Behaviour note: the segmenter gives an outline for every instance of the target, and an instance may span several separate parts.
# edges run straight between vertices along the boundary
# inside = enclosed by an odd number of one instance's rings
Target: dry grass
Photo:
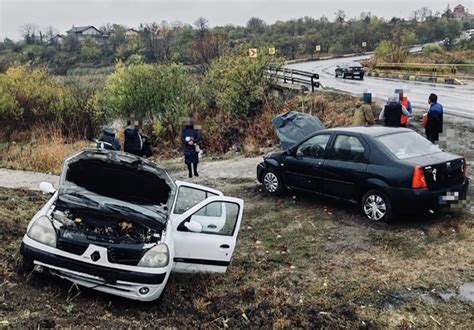
[[[326,128],[342,126],[348,126],[352,125],[356,102],[360,99],[351,95],[338,92],[326,91],[321,93],[313,93],[296,97],[287,104],[287,109],[290,110],[309,113],[318,117],[322,121]],[[372,109],[376,118],[378,117],[380,107],[375,103],[372,104]]]
[[[243,197],[246,202],[245,217],[232,263],[226,274],[173,274],[161,299],[149,304],[130,301],[84,289],[74,301],[74,313],[67,313],[71,285],[67,282],[43,275],[25,276],[19,272],[14,256],[29,219],[46,199],[38,193],[0,188],[0,225],[6,229],[3,234],[3,247],[0,251],[0,276],[4,284],[0,284],[0,297],[5,297],[4,311],[1,318],[9,321],[11,326],[34,327],[47,320],[58,327],[87,326],[123,327],[133,325],[139,327],[240,327],[367,328],[469,328],[473,321],[471,303],[455,297],[445,302],[437,294],[444,289],[457,290],[460,284],[473,280],[474,228],[472,218],[456,215],[444,215],[429,219],[411,219],[392,224],[369,224],[353,209],[302,194],[273,197],[264,196],[252,182],[233,184],[216,180],[215,184],[227,195]]]
[[[50,135],[39,134],[37,131],[32,134],[31,141],[26,143],[21,143],[11,142],[0,144],[0,167],[15,169],[27,170],[57,174],[61,171],[63,160],[75,152],[92,145],[91,142],[83,141],[73,142],[64,138],[60,132],[56,131],[48,131]]]

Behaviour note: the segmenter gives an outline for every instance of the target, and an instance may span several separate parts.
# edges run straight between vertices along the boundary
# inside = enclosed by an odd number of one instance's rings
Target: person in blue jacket
[[[181,137],[184,149],[184,153],[185,163],[187,166],[189,174],[189,178],[192,178],[194,171],[194,176],[198,177],[199,175],[197,169],[199,161],[198,145],[199,145],[201,139],[201,135],[199,130],[194,127],[194,121],[192,118],[188,118],[183,121],[183,126],[182,133]]]
[[[433,93],[429,95],[428,102],[430,106],[427,115],[427,122],[425,132],[427,139],[434,143],[439,140],[439,135],[443,130],[443,106],[437,102],[438,98],[436,94]]]

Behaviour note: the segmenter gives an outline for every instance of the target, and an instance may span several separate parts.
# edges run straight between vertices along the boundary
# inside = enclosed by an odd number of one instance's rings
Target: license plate
[[[446,194],[439,196],[439,204],[446,204],[451,202],[455,202],[459,201],[459,192],[456,191],[452,192],[448,191]]]

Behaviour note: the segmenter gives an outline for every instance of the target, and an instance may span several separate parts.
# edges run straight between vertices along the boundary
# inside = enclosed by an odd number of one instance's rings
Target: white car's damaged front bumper
[[[114,264],[109,262],[107,256],[107,249],[103,247],[92,245],[80,256],[60,250],[56,248],[45,245],[34,240],[25,235],[22,242],[21,248],[21,252],[24,257],[33,263],[35,271],[46,271],[52,274],[68,280],[82,286],[103,292],[136,300],[145,301],[151,301],[156,299],[160,296],[166,285],[170,271],[170,267],[158,268],[149,268],[125,265]],[[91,258],[92,253],[100,258]]]

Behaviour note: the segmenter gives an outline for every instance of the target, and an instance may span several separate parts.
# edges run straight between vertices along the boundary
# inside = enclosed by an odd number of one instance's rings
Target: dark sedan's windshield
[[[403,133],[398,133],[381,136],[376,138],[376,140],[380,141],[391,153],[401,160],[416,157],[422,156],[434,153],[441,152],[441,149],[436,145],[431,143],[431,142],[415,132],[401,132]]]

